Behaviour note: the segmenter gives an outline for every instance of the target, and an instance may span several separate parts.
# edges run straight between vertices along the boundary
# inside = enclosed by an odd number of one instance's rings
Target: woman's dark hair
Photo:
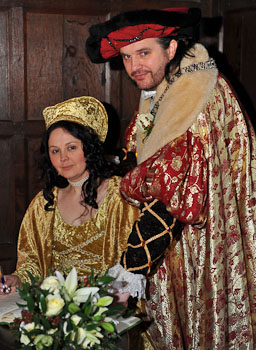
[[[165,78],[169,83],[170,79],[170,73],[173,73],[176,69],[178,66],[178,73],[180,70],[180,64],[183,57],[188,56],[193,57],[193,55],[189,53],[189,50],[194,46],[195,42],[191,37],[181,36],[177,37],[171,36],[167,36],[169,37],[159,37],[158,40],[159,43],[165,51],[169,46],[171,40],[176,40],[178,44],[176,52],[174,57],[167,65],[165,69]]]
[[[43,190],[43,194],[48,203],[44,206],[46,211],[53,210],[52,207],[54,203],[54,195],[52,191],[54,187],[64,188],[68,186],[68,181],[57,173],[50,160],[48,146],[48,141],[52,131],[58,128],[63,128],[73,136],[81,141],[83,146],[83,150],[86,160],[86,168],[89,172],[89,177],[82,186],[83,199],[81,203],[82,205],[86,206],[86,204],[97,209],[98,207],[96,200],[97,198],[97,188],[99,187],[103,180],[109,178],[116,173],[116,169],[115,165],[104,158],[103,143],[99,141],[98,137],[90,127],[81,125],[73,122],[64,121],[60,121],[48,127],[50,128],[44,132],[40,150],[42,157],[41,167],[42,169],[42,178],[46,181]]]

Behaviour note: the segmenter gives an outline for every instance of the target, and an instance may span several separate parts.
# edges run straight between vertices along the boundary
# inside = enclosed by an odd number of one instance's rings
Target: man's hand
[[[117,302],[127,307],[128,305],[128,300],[130,296],[130,293],[128,292],[126,293],[115,293],[115,295],[118,299]]]

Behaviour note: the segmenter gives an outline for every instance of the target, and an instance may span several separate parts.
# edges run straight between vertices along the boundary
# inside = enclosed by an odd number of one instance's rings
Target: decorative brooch
[[[137,129],[145,134],[146,134],[146,138],[150,134],[154,126],[154,121],[155,117],[150,113],[146,113],[148,114],[138,114],[137,120],[136,121],[136,125]]]

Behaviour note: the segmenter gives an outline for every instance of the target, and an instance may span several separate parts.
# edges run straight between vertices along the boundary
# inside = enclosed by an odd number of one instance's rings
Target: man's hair
[[[179,37],[170,36],[166,37],[161,37],[157,38],[158,42],[165,51],[169,46],[171,40],[176,40],[178,44],[176,52],[174,58],[166,65],[165,74],[165,79],[169,82],[170,78],[170,74],[174,73],[175,71],[175,74],[178,67],[178,73],[180,70],[180,64],[182,59],[186,56],[192,56],[189,52],[190,49],[194,46],[195,42],[192,38],[186,37]]]

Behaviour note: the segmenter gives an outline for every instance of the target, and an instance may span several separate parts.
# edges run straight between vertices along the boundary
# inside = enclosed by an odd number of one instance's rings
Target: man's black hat
[[[155,9],[149,10],[148,9],[125,12],[113,17],[106,22],[93,25],[89,28],[89,37],[86,42],[87,53],[92,62],[97,63],[102,63],[107,61],[111,58],[119,55],[120,49],[122,47],[147,38],[163,37],[172,35],[178,37],[183,35],[194,38],[201,16],[201,12],[199,8],[189,8],[175,9],[159,10]]]

